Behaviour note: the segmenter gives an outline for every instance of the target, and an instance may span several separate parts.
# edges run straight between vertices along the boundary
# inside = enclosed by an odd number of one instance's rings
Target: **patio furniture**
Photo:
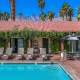
[[[69,53],[65,50],[63,50],[63,61],[65,56],[66,57],[66,61],[68,57],[72,55],[68,54]]]
[[[0,59],[3,54],[4,48],[0,48]]]
[[[7,58],[11,57],[12,53],[12,49],[14,48],[7,48],[6,52],[7,53],[2,56],[1,55],[1,59],[9,59]]]
[[[27,48],[27,54],[25,58],[28,59],[33,59],[33,48]]]
[[[72,53],[72,58],[70,59],[74,60],[73,57],[73,52],[74,54],[73,48],[74,40],[80,40],[80,36],[78,36],[73,33],[73,34],[67,36],[60,39],[67,40],[71,40],[72,42],[72,50],[71,55]]]
[[[18,48],[18,53],[15,58],[16,59],[22,59],[24,55],[24,48]]]
[[[78,56],[80,61],[80,51],[78,51]]]
[[[47,59],[46,48],[40,48],[40,59],[44,59],[42,60]]]
[[[71,55],[71,60],[76,60],[72,58],[74,57],[73,56],[79,53],[77,52],[76,52],[72,51],[74,52],[70,51],[67,53]]]

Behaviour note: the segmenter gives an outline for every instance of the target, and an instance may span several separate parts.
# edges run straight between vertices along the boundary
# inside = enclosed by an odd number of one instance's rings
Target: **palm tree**
[[[64,14],[61,9],[57,12],[59,12],[60,17],[62,17],[63,22],[64,20]]]
[[[3,14],[0,10],[0,19],[1,21],[2,14]]]
[[[67,16],[68,8],[70,7],[68,3],[64,2],[62,3],[63,5],[61,7],[62,12],[65,16],[66,13],[66,22],[67,20]]]
[[[72,21],[73,12],[74,10],[70,7],[68,10],[68,16],[70,16],[70,21]]]
[[[55,14],[55,13],[50,10],[49,11],[47,14],[47,16],[51,22],[52,18],[54,18]]]
[[[38,5],[41,10],[41,18],[42,18],[42,10],[44,6],[45,2],[44,0],[37,0]],[[41,20],[42,20],[42,19],[41,19]]]
[[[80,14],[80,5],[78,5],[76,9],[77,14]]]
[[[78,7],[76,9],[77,14],[76,17],[79,22],[80,20],[80,5],[78,5]]]
[[[15,21],[15,0],[7,0],[5,1],[10,1],[10,8],[11,20],[14,21]]]
[[[2,16],[3,20],[8,20],[9,16],[9,13],[8,12],[4,12]]]
[[[39,15],[39,19],[40,17],[42,21],[45,21],[46,17],[47,17],[46,12],[45,14],[42,10],[42,14]]]
[[[18,13],[19,16],[20,14],[20,20],[21,22],[21,17],[23,14],[22,13]]]

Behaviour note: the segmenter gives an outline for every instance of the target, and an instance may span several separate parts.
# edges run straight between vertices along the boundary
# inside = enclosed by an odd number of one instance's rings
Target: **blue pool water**
[[[32,64],[5,64],[1,65],[0,63],[0,80],[72,80],[70,78],[58,64],[51,64],[53,65],[49,64],[36,64],[38,65]]]

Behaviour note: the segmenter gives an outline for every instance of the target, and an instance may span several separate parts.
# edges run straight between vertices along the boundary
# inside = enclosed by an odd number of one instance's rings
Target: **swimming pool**
[[[59,65],[60,64],[2,64],[4,65],[0,64],[0,80],[71,80],[71,79],[64,71]]]

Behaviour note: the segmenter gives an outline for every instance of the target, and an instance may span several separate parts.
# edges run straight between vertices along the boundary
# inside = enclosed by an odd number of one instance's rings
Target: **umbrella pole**
[[[73,39],[72,41],[72,53],[73,51]]]
[[[72,61],[73,59],[73,39],[72,41]]]

